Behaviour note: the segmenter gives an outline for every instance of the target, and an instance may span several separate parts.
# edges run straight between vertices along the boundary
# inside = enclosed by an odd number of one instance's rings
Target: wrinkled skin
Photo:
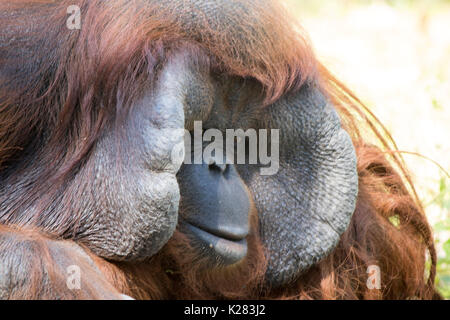
[[[338,116],[313,79],[296,92],[288,93],[267,107],[262,108],[261,87],[256,83],[231,76],[218,76],[204,65],[192,63],[195,59],[181,49],[164,64],[155,83],[149,84],[118,127],[111,124],[105,127],[86,160],[58,196],[51,209],[52,212],[71,211],[79,213],[82,226],[72,238],[81,243],[98,256],[113,261],[139,261],[153,256],[168,242],[180,220],[180,230],[188,235],[201,254],[211,257],[211,268],[238,263],[247,255],[245,238],[248,233],[248,221],[251,205],[256,208],[261,239],[268,252],[267,280],[276,287],[288,283],[328,254],[337,244],[342,233],[346,230],[355,207],[357,191],[356,155],[349,136],[341,127]],[[192,130],[194,121],[202,121],[204,128],[214,128],[223,132],[227,129],[279,129],[279,171],[273,175],[261,175],[262,163],[250,164],[228,165],[229,176],[225,177],[223,168],[207,164],[184,165],[172,158],[172,150],[184,140],[178,129]],[[0,174],[0,218],[14,199],[10,197],[9,190],[19,189],[24,185],[33,185],[36,167],[23,165],[20,178],[7,172]],[[188,1],[190,6],[205,8],[213,12],[215,21],[233,16],[237,7],[247,5],[249,10],[259,6],[254,0],[244,4],[238,1]],[[10,287],[9,274],[0,277],[4,287]],[[10,261],[2,260],[0,264],[15,273]],[[63,254],[61,260],[70,264],[70,255]],[[32,205],[24,209],[22,216],[34,209]],[[99,285],[101,292],[109,292],[108,286]],[[52,225],[42,227],[52,235]],[[22,277],[26,270],[19,270],[17,277]],[[184,13],[180,12],[181,19],[188,19]],[[179,207],[185,208],[180,218]],[[74,198],[74,194],[81,194],[83,198]],[[45,154],[45,145],[38,153]],[[120,146],[115,142],[120,136]],[[55,247],[49,239],[48,246]]]

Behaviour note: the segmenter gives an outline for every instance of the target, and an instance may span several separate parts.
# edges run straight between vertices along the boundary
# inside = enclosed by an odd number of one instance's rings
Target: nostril
[[[226,171],[227,165],[228,164],[219,164],[215,162],[213,162],[208,165],[208,166],[210,170],[215,170],[223,173],[224,172]]]

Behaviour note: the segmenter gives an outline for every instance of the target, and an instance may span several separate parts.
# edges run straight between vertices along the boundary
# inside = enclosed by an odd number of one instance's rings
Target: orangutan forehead
[[[306,80],[311,77],[315,70],[312,55],[307,44],[299,33],[293,31],[295,25],[277,1],[261,0],[190,0],[168,1],[155,0],[155,4],[164,6],[179,24],[182,30],[189,39],[197,41],[222,63],[226,70],[234,75],[257,78],[266,88],[269,96],[280,96],[283,92],[300,85]]]
[[[134,22],[133,31],[140,30],[139,36],[131,40],[146,42],[159,39],[182,40],[198,45],[219,62],[222,72],[243,77],[252,77],[262,83],[270,100],[274,100],[290,89],[298,88],[306,81],[315,76],[315,61],[304,35],[297,32],[296,25],[277,1],[263,0],[176,0],[172,1],[154,0],[148,1],[127,1],[112,5],[117,14],[125,13],[120,19],[112,20],[115,12],[94,14],[97,24],[99,19],[112,19],[108,23],[123,22],[123,30],[129,29],[130,21]],[[130,41],[132,35],[128,34],[124,40]],[[113,28],[103,30],[107,33]]]
[[[184,27],[198,34],[203,34],[205,31],[210,32],[220,32],[221,30],[222,35],[234,38],[238,41],[245,39],[248,35],[248,27],[253,32],[253,36],[261,36],[264,30],[264,25],[272,19],[271,15],[267,14],[268,9],[273,7],[271,2],[266,0],[256,1],[252,0],[248,1],[231,0],[231,1],[224,0],[214,1],[207,0],[203,1],[194,0],[182,1],[173,1],[169,3],[159,0],[153,0],[156,5],[161,4],[165,7],[172,7],[171,11],[178,20],[181,21]],[[267,32],[271,31],[265,30]]]

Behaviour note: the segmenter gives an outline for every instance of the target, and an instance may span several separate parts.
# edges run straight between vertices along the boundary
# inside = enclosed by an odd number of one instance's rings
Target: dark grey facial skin
[[[102,133],[87,158],[80,167],[54,197],[38,221],[32,221],[40,200],[24,202],[20,212],[12,217],[8,223],[20,225],[32,224],[51,234],[81,242],[99,256],[116,261],[127,260],[140,260],[150,257],[160,250],[173,234],[178,221],[178,208],[180,196],[176,175],[181,165],[171,154],[174,146],[182,144],[184,136],[180,132],[185,123],[185,105],[178,98],[179,88],[185,88],[184,84],[178,83],[177,74],[171,68],[176,68],[175,64],[168,64],[160,73],[158,82],[144,92],[139,100],[132,107],[127,115],[118,123],[114,122],[108,127],[103,128]],[[53,150],[46,150],[44,142],[41,151],[30,160],[24,159],[23,164],[10,179],[5,175],[0,176],[0,220],[20,198],[27,199],[36,192],[31,189],[39,180],[40,168],[48,168],[49,164],[42,155],[51,155]],[[70,219],[59,219],[61,215],[70,214]],[[47,196],[42,192],[39,197]]]
[[[169,239],[177,222],[180,184],[182,203],[180,230],[188,234],[199,251],[199,256],[209,256],[214,265],[226,265],[238,262],[245,256],[247,248],[244,239],[248,225],[248,198],[238,196],[244,192],[217,192],[231,186],[237,190],[248,189],[257,209],[261,239],[267,250],[269,263],[266,278],[271,285],[277,286],[290,282],[333,250],[348,225],[355,207],[358,184],[354,149],[348,134],[342,129],[337,114],[314,84],[307,85],[297,93],[288,95],[263,110],[258,99],[250,99],[256,87],[234,78],[215,78],[200,67],[192,65],[188,56],[180,54],[169,61],[164,70],[156,94],[142,100],[125,128],[129,135],[128,163],[122,168],[130,172],[119,177],[110,174],[110,170],[103,170],[97,181],[114,183],[122,189],[105,186],[102,198],[108,200],[102,202],[99,225],[107,232],[97,231],[94,239],[86,238],[98,254],[115,259],[138,259],[152,255]],[[166,129],[184,127],[189,128],[194,121],[203,121],[203,128],[215,128],[224,132],[228,129],[280,129],[280,171],[272,176],[260,175],[260,165],[238,165],[228,168],[234,178],[230,182],[222,173],[213,171],[206,165],[184,165],[178,175],[178,185],[175,176],[180,164],[169,164],[169,149],[175,145]],[[94,157],[97,168],[114,168],[106,159],[114,159],[107,136],[98,147],[101,152]],[[241,96],[246,96],[247,108],[239,108]],[[109,195],[107,190],[114,190],[114,195]],[[102,234],[109,235],[106,242]],[[220,201],[227,201],[223,207]]]
[[[313,83],[304,86],[299,92],[287,95],[272,105],[261,109],[260,86],[250,81],[232,77],[218,77],[202,66],[194,65],[188,54],[173,55],[162,69],[157,83],[134,105],[122,126],[107,128],[87,160],[52,209],[54,213],[68,210],[82,217],[76,238],[99,256],[116,261],[134,261],[149,258],[160,250],[171,237],[180,219],[180,230],[190,236],[200,255],[209,257],[212,266],[234,264],[243,259],[247,252],[245,237],[248,232],[249,203],[253,200],[258,215],[260,236],[268,255],[267,281],[275,286],[290,282],[333,250],[349,223],[355,206],[358,187],[355,152],[349,136],[341,127],[338,115]],[[192,130],[194,121],[202,121],[204,128],[215,128],[224,133],[226,129],[279,129],[279,171],[271,176],[260,175],[261,164],[242,164],[231,166],[224,171],[209,168],[206,164],[185,166],[180,170],[182,163],[172,156],[173,149],[184,142],[180,129]],[[5,185],[12,190],[21,190],[17,185]],[[23,177],[33,177],[32,173],[24,172]],[[51,224],[45,231],[52,232]],[[73,195],[83,195],[74,200]]]
[[[177,135],[175,129],[184,126],[184,109],[163,96],[150,96],[145,97],[134,107],[121,133],[121,151],[115,145],[115,136],[118,132],[112,132],[99,141],[88,165],[92,167],[95,173],[91,188],[94,198],[89,206],[97,220],[87,236],[81,240],[100,256],[116,260],[128,260],[141,259],[151,256],[161,249],[171,236],[177,224],[178,206],[180,195],[175,175],[182,163],[173,163],[171,156],[172,149],[182,141],[182,136]],[[117,158],[117,154],[124,155]]]
[[[350,136],[342,129],[338,115],[332,106],[314,85],[302,87],[299,92],[285,96],[267,109],[268,119],[265,125],[270,128],[280,128],[280,167],[278,173],[272,176],[260,176],[258,166],[246,165],[238,166],[238,171],[252,193],[258,213],[261,238],[268,251],[269,262],[266,277],[273,286],[283,285],[292,281],[299,275],[328,255],[337,245],[341,236],[347,228],[355,208],[358,189],[358,176],[356,168],[356,155]]]
[[[175,147],[183,146],[184,138],[184,129],[194,119],[204,119],[212,108],[209,75],[198,70],[193,73],[189,58],[184,54],[180,54],[169,61],[161,71],[158,82],[132,109],[123,127],[117,133],[117,128],[111,128],[108,132],[98,143],[86,167],[95,172],[93,182],[88,187],[92,196],[84,205],[95,219],[91,221],[86,221],[87,233],[80,235],[81,241],[97,254],[108,259],[129,261],[146,259],[159,251],[172,235],[177,225],[180,197],[180,191],[176,176],[182,164],[182,158],[174,157],[172,153]],[[119,134],[120,150],[115,142]],[[123,155],[118,159],[117,154]]]
[[[268,255],[267,281],[274,286],[286,284],[330,253],[335,247],[349,223],[355,207],[358,188],[358,178],[356,168],[356,157],[350,137],[342,128],[336,112],[314,83],[306,85],[297,93],[287,95],[264,110],[257,98],[247,98],[256,96],[258,87],[234,78],[215,78],[207,76],[187,67],[183,70],[189,73],[189,90],[185,91],[188,98],[183,101],[210,101],[206,96],[214,97],[211,107],[208,103],[196,116],[186,116],[186,124],[202,119],[204,128],[215,128],[223,132],[227,129],[279,129],[280,135],[279,171],[274,175],[260,175],[261,164],[235,165],[239,176],[245,183],[254,201],[258,214],[260,235]],[[202,189],[201,184],[208,169],[190,165],[189,169],[183,167],[178,176],[183,196],[187,197],[186,204],[195,204],[194,218],[183,217],[183,219],[196,219],[193,224],[199,224],[199,220],[203,220],[203,229],[220,226],[214,221],[224,214],[215,209],[217,204],[210,205],[208,211],[208,201],[213,201],[208,188]],[[200,243],[208,243],[201,231],[190,228],[185,232],[195,236]],[[244,214],[245,210],[239,212],[238,208],[230,208],[226,210],[235,221]],[[203,104],[186,104],[186,114]],[[221,252],[213,245],[214,252],[209,251],[213,259]],[[239,108],[242,97],[247,97],[245,108]],[[195,86],[196,80],[200,83],[209,82],[209,85]],[[205,254],[205,247],[200,246],[199,254]],[[195,197],[195,190],[200,190],[199,198]],[[234,262],[232,253],[230,261]]]
[[[172,235],[176,227],[178,219],[178,207],[180,196],[176,175],[182,162],[174,162],[171,152],[175,146],[183,141],[183,136],[179,134],[179,129],[184,127],[184,105],[175,99],[165,84],[172,83],[172,72],[163,71],[158,85],[154,91],[150,91],[132,109],[125,123],[119,131],[111,129],[98,143],[86,166],[93,174],[93,181],[86,188],[92,196],[83,207],[91,213],[84,216],[94,217],[96,221],[87,221],[88,229],[85,235],[80,236],[80,240],[100,256],[114,260],[138,260],[147,258],[159,251]],[[116,142],[120,138],[120,148]]]
[[[247,255],[247,243],[245,239],[249,232],[249,215],[251,207],[251,197],[233,164],[227,164],[225,160],[204,159],[204,164],[183,164],[177,176],[182,196],[180,204],[180,230],[189,236],[193,245],[197,248],[199,255],[206,259],[211,267],[229,265],[239,262]]]

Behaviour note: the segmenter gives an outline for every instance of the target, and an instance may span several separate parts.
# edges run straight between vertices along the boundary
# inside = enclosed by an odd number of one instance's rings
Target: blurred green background
[[[293,14],[298,18],[309,36],[318,58],[336,75],[353,90],[362,101],[366,103],[392,134],[400,150],[419,153],[439,163],[446,171],[450,173],[450,0],[282,0]],[[445,298],[450,299],[450,180],[443,171],[430,161],[413,155],[404,156],[425,207],[428,218],[435,232],[435,240],[438,252],[438,275],[436,281],[438,287]]]

